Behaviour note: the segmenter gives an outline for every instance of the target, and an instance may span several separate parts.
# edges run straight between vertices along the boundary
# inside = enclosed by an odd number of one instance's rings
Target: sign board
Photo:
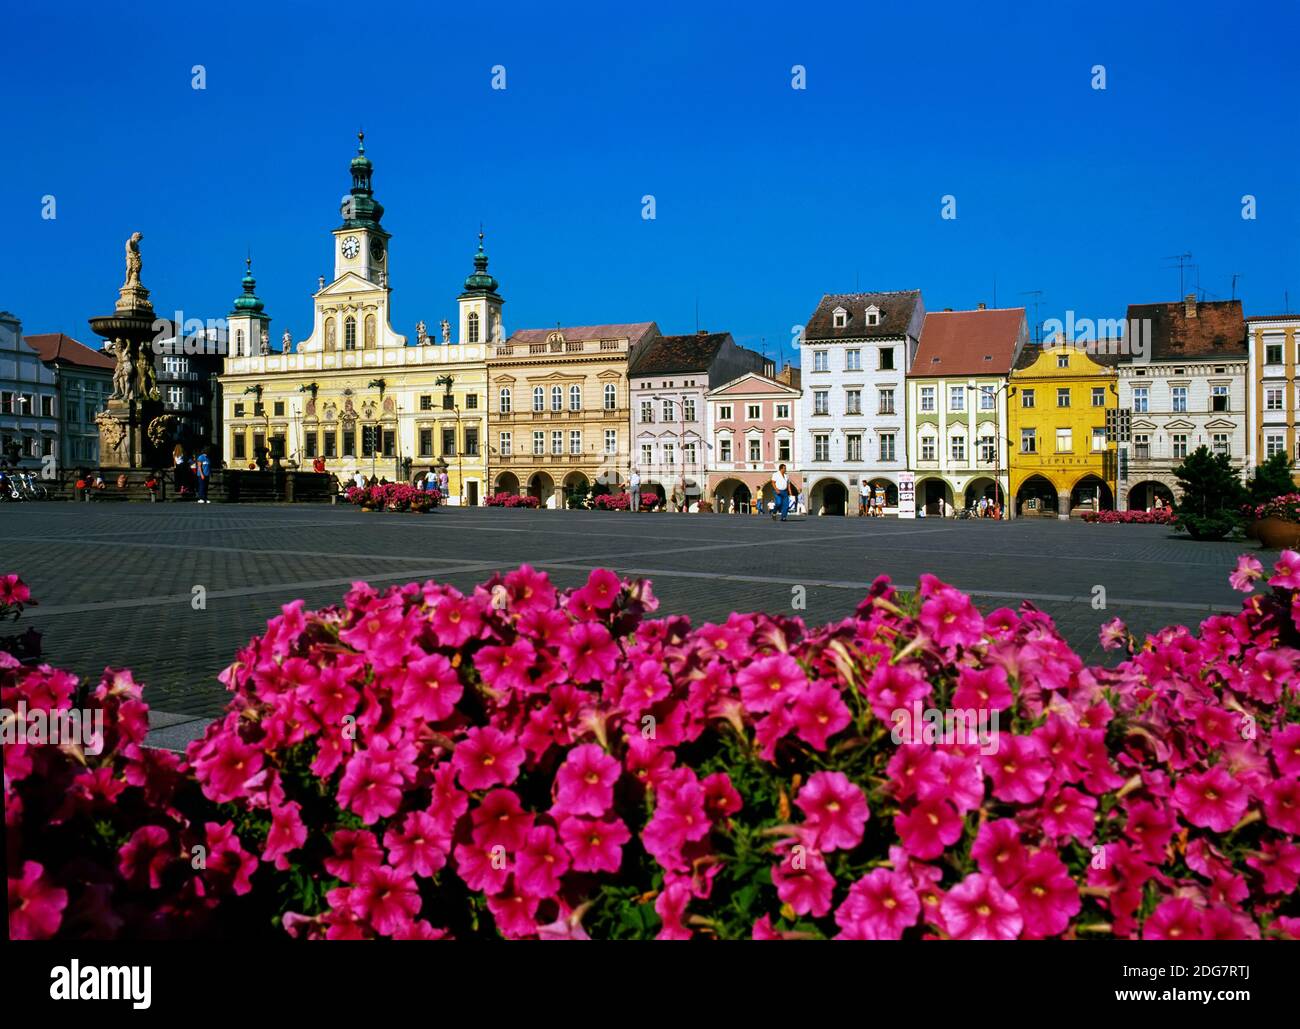
[[[915,483],[915,473],[908,471],[901,471],[899,475],[898,492],[898,518],[916,518]]]

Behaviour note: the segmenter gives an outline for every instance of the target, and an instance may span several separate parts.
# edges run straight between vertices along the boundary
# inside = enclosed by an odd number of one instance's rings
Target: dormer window
[[[847,326],[848,314],[846,309],[841,307],[835,309],[833,313],[833,326],[836,328],[843,328]]]
[[[881,320],[880,311],[876,306],[872,305],[866,309],[866,324],[869,326],[875,326],[879,325]]]

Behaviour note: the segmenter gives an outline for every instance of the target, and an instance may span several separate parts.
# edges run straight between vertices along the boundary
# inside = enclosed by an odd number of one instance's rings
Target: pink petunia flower
[[[517,794],[510,790],[494,789],[487,794],[471,814],[472,838],[477,846],[487,849],[500,845],[508,852],[513,852],[523,847],[534,822],[534,815],[524,810]]]
[[[428,654],[415,658],[406,665],[404,686],[399,696],[398,706],[403,715],[438,723],[449,717],[463,694],[463,687],[449,660],[441,654]]]
[[[632,837],[623,821],[616,819],[601,821],[593,819],[571,817],[563,820],[559,827],[561,841],[572,858],[572,869],[578,872],[596,872],[617,873],[622,863],[622,848]]]
[[[1300,779],[1279,779],[1265,788],[1262,798],[1265,821],[1270,827],[1295,836],[1300,836]]]
[[[338,791],[338,803],[354,812],[368,825],[395,813],[401,805],[403,780],[391,752],[372,748],[356,752],[347,763]]]
[[[559,642],[560,658],[573,682],[602,681],[613,674],[621,654],[608,629],[598,623],[576,623]]]
[[[839,689],[827,682],[819,681],[812,684],[800,693],[793,704],[792,715],[796,734],[816,750],[826,750],[828,737],[843,730],[851,721],[851,713],[841,697]]]
[[[1006,940],[1018,938],[1024,926],[1024,921],[1015,898],[1000,886],[993,877],[979,873],[972,873],[949,891],[942,901],[942,913],[950,936],[955,939],[986,940]]]
[[[878,867],[865,875],[852,886],[845,901],[835,912],[835,920],[841,931],[840,938],[854,940],[899,940],[906,929],[915,925],[920,914],[921,902],[909,878],[901,873]]]
[[[981,872],[992,877],[1005,888],[1011,888],[1025,872],[1029,858],[1028,852],[1021,838],[1020,829],[1013,820],[1004,818],[988,821],[981,825],[971,849],[971,854]]]
[[[923,860],[930,860],[941,856],[945,849],[957,841],[963,833],[964,823],[948,800],[936,796],[905,805],[904,810],[895,816],[895,827],[904,850],[911,856]]]
[[[1291,723],[1273,733],[1270,742],[1270,752],[1279,774],[1290,776],[1300,776],[1300,723]]]
[[[968,597],[959,591],[940,583],[933,575],[922,575],[920,592],[923,600],[918,622],[923,632],[940,648],[971,647],[981,640],[984,629],[983,620]]]
[[[830,911],[835,882],[818,851],[795,845],[772,870],[772,879],[781,902],[789,905],[796,914],[822,917]]]
[[[808,828],[813,832],[813,845],[822,851],[851,850],[861,842],[869,813],[867,801],[861,789],[852,783],[843,772],[815,772],[800,790],[796,798],[796,805],[806,814]]]
[[[463,740],[456,745],[452,760],[462,787],[472,791],[483,790],[496,785],[509,786],[515,781],[526,756],[524,749],[509,735],[493,727],[471,728]]]
[[[37,862],[25,861],[19,878],[8,877],[8,925],[10,939],[50,939],[59,930],[67,901],[67,892],[53,884],[44,874],[44,867]]]
[[[163,826],[150,825],[138,828],[118,850],[120,874],[129,881],[146,883],[150,889],[158,890],[161,886],[161,874],[177,856],[176,848],[171,844],[171,836]]]
[[[1235,780],[1221,767],[1215,766],[1202,773],[1185,776],[1177,783],[1174,792],[1174,802],[1180,814],[1192,825],[1209,828],[1217,832],[1227,832],[1243,817],[1249,802],[1249,793],[1241,783]]]
[[[1052,770],[1051,765],[1044,755],[1042,745],[1035,737],[1002,734],[997,752],[982,756],[982,767],[993,782],[993,795],[1003,801],[1025,804],[1032,803],[1042,796]]]
[[[1235,568],[1229,577],[1229,582],[1233,589],[1245,593],[1253,592],[1253,582],[1263,578],[1263,566],[1259,561],[1248,555],[1240,555]]]
[[[621,766],[597,744],[584,744],[571,749],[556,775],[556,808],[563,814],[601,816],[609,809],[613,802],[613,788],[621,773]]]
[[[1024,934],[1026,939],[1040,939],[1061,934],[1066,930],[1072,917],[1082,909],[1078,886],[1070,876],[1067,867],[1053,850],[1040,850],[1029,858],[1023,873],[1011,891],[1017,902],[1024,921]]]
[[[980,669],[963,666],[958,671],[958,685],[952,696],[952,707],[959,709],[968,709],[980,712],[1002,711],[1010,707],[1014,701],[1005,668],[998,665]]]
[[[787,654],[780,653],[757,659],[744,666],[736,675],[736,683],[746,709],[752,712],[769,712],[796,696],[800,689],[807,687],[807,679],[802,669],[794,659]]]
[[[561,878],[570,866],[569,856],[558,840],[555,830],[548,826],[538,826],[529,831],[526,844],[518,853],[515,866],[515,876],[518,889],[528,896],[540,898],[554,897],[559,891]]]
[[[1163,901],[1145,922],[1142,935],[1143,939],[1152,940],[1203,939],[1205,935],[1203,913],[1190,899],[1183,897],[1173,897]]]
[[[370,870],[359,885],[353,889],[350,897],[352,910],[372,926],[380,936],[393,936],[407,929],[421,908],[421,900],[412,874],[387,866],[380,866]]]
[[[272,821],[262,855],[262,860],[273,862],[277,870],[286,871],[292,866],[287,855],[302,846],[307,838],[307,830],[300,816],[301,806],[298,802],[284,802],[272,807]]]
[[[374,834],[364,830],[338,829],[332,836],[333,856],[324,859],[324,866],[330,874],[350,884],[357,884],[368,872],[382,863],[383,853]]]
[[[1268,581],[1269,586],[1286,590],[1300,590],[1300,553],[1290,550],[1285,550],[1281,554],[1273,569],[1273,574]]]
[[[426,811],[414,811],[407,815],[401,826],[390,826],[384,837],[384,844],[389,853],[389,860],[393,869],[401,874],[431,877],[445,866],[451,847],[452,839],[438,819]]]

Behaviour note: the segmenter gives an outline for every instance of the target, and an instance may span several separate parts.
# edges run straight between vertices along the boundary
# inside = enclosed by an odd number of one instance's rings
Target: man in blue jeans
[[[196,461],[197,469],[197,483],[198,503],[204,504],[209,503],[207,497],[210,474],[210,460],[205,447],[200,453]]]
[[[775,502],[773,508],[772,517],[775,521],[779,512],[781,522],[786,522],[789,505],[789,481],[786,471],[786,465],[783,463],[778,466],[778,470],[772,475],[771,480],[775,496]]]

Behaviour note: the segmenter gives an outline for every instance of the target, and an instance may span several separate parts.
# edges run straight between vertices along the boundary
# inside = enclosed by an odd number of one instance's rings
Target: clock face
[[[381,240],[377,238],[372,238],[370,242],[370,252],[372,259],[376,262],[382,262],[384,255],[384,248]]]
[[[345,258],[351,259],[356,257],[360,249],[360,244],[358,240],[355,236],[349,236],[343,241],[342,248],[342,252]]]

